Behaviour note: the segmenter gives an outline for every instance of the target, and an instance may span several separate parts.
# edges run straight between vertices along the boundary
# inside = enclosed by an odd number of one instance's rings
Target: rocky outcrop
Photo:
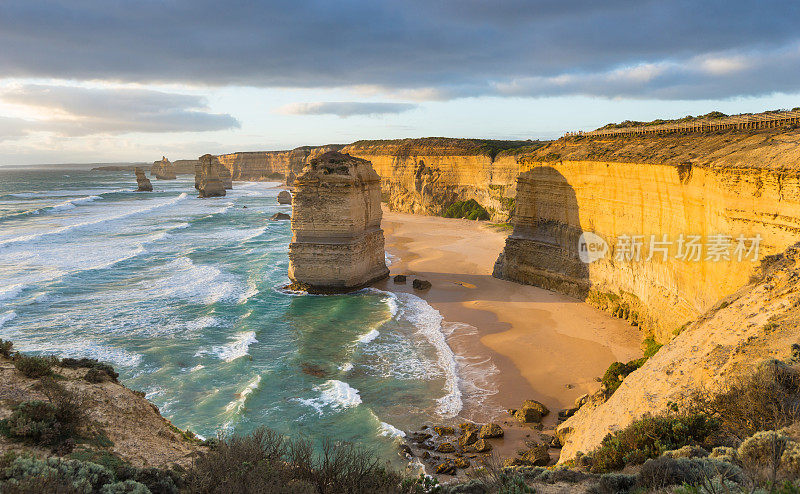
[[[291,216],[288,214],[280,212],[279,212],[268,218],[272,221],[286,221],[291,219]]]
[[[778,253],[796,241],[800,232],[800,131],[772,129],[758,132],[731,132],[610,139],[562,139],[518,159],[523,172],[518,181],[514,229],[494,269],[497,277],[535,285],[573,295],[630,320],[665,343],[683,326],[713,306],[718,300],[746,284],[763,255]],[[592,232],[608,245],[606,254],[590,263],[582,262],[579,241],[583,232]],[[690,246],[690,241],[701,245],[700,253]],[[749,250],[758,244],[758,253]]]
[[[137,187],[138,185],[137,191],[152,191],[153,189],[152,185],[150,181],[146,176],[142,168],[136,166],[135,170],[135,174],[137,182]]]
[[[371,161],[376,171],[382,177],[382,189],[384,199],[392,210],[419,214],[442,215],[449,206],[457,201],[475,200],[488,210],[492,218],[497,221],[506,221],[513,210],[516,178],[519,173],[518,156],[543,144],[529,141],[501,141],[466,139],[425,138],[378,141],[359,141],[345,147],[342,152]]]
[[[196,165],[199,164],[199,160],[175,160],[172,164],[176,174],[194,174]]]
[[[293,212],[291,221],[292,239],[289,249],[289,275],[293,287],[316,293],[351,291],[388,277],[389,271],[385,263],[384,238],[381,228],[380,179],[368,161],[332,151],[312,160],[294,182]]]
[[[285,181],[291,176],[290,182],[310,160],[328,151],[339,151],[343,145],[327,145],[325,146],[303,146],[292,150],[280,151],[236,152],[217,156],[221,164],[229,169],[233,180],[254,181]]]
[[[226,190],[232,190],[232,176],[230,171],[227,166],[221,164],[217,158],[214,158],[214,163],[217,167],[218,174],[223,185]]]
[[[290,192],[286,190],[281,190],[283,191],[280,191],[277,197],[277,202],[282,205],[290,205],[292,202],[292,196]]]
[[[563,444],[560,462],[574,458],[578,451],[587,453],[596,448],[607,434],[625,427],[646,414],[659,415],[676,406],[681,410],[695,391],[709,397],[723,390],[738,376],[752,372],[754,366],[769,358],[783,359],[791,355],[791,346],[799,341],[797,329],[800,320],[800,244],[795,244],[782,253],[764,258],[751,283],[722,300],[663,347],[641,367],[628,375],[607,402],[585,404],[570,418],[558,427],[557,433]]]
[[[159,180],[169,180],[176,179],[176,173],[172,163],[165,157],[163,155],[161,161],[155,161],[151,167],[151,176],[155,176]]]
[[[200,157],[200,172],[199,177],[196,177],[196,185],[199,191],[199,197],[203,198],[212,197],[220,197],[226,195],[224,184],[219,175],[219,170],[222,168],[212,155],[207,154]]]

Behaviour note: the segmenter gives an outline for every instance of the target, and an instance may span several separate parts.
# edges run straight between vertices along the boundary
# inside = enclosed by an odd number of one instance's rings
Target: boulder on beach
[[[395,275],[393,279],[394,283],[401,284],[406,283],[406,279],[407,279],[406,275],[402,275],[398,274],[399,275]]]
[[[521,455],[521,460],[525,463],[534,466],[548,466],[550,459],[547,446],[543,445],[536,445]]]
[[[426,290],[430,289],[432,285],[429,281],[420,279],[414,279],[412,285],[415,290]]]
[[[135,174],[138,186],[137,191],[152,191],[153,189],[152,185],[150,181],[146,176],[142,168],[136,166],[135,170]]]
[[[519,422],[524,423],[540,422],[542,418],[549,414],[549,409],[541,403],[535,400],[525,400],[520,408],[514,411],[513,415]]]
[[[288,214],[280,212],[278,212],[269,218],[269,220],[274,221],[281,221],[290,220],[291,216]]]
[[[490,423],[483,426],[478,433],[478,437],[482,439],[491,438],[499,438],[504,436],[504,431],[501,426],[495,423]]]
[[[284,205],[288,205],[292,203],[292,196],[290,192],[286,190],[281,190],[283,191],[280,191],[277,197],[277,202],[280,204]]]

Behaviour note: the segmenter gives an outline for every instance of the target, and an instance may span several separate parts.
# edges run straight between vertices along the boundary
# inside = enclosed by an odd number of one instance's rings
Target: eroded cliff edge
[[[513,210],[517,175],[519,171],[518,157],[530,152],[544,144],[536,141],[505,141],[472,139],[423,138],[415,139],[358,141],[342,148],[342,152],[371,161],[376,171],[382,177],[382,191],[384,200],[393,211],[440,216],[453,202],[474,199],[484,207],[495,221],[506,221]]]
[[[495,268],[495,276],[567,293],[631,320],[665,343],[687,323],[710,309],[720,298],[730,294],[746,284],[763,256],[782,252],[800,238],[800,131],[772,129],[758,132],[730,132],[602,139],[579,138],[561,139],[517,159],[522,172],[518,181],[514,230]],[[678,259],[678,239],[698,235],[705,246],[715,234],[730,235],[730,259],[707,259],[708,251],[703,249],[700,260]],[[593,232],[607,241],[610,250],[606,256],[587,265],[579,259],[578,242],[582,232]],[[618,259],[620,238],[640,235],[643,244],[641,261]],[[647,261],[650,237],[671,242],[666,256],[659,253]],[[758,256],[747,255],[741,260],[734,249],[741,234],[748,249],[758,236]]]

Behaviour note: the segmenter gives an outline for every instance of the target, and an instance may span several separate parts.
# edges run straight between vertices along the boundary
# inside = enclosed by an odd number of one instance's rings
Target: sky
[[[800,3],[795,0],[602,0],[293,0],[289,1],[131,0],[0,0],[0,164],[154,161],[164,155],[173,160],[238,151],[274,150],[359,140],[433,136],[508,139],[554,139],[569,131],[594,129],[610,122],[699,115],[715,110],[730,114],[800,107]]]

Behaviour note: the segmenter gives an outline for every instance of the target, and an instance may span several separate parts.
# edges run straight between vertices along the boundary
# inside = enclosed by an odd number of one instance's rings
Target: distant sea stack
[[[224,184],[220,178],[219,173],[220,167],[214,156],[207,154],[200,157],[200,170],[199,177],[196,175],[195,181],[199,191],[199,197],[203,198],[212,197],[221,197],[226,195]]]
[[[162,156],[162,160],[154,162],[151,168],[151,176],[155,176],[159,180],[173,180],[177,178],[175,169],[170,161],[166,157]]]
[[[380,227],[382,216],[381,206],[380,179],[369,161],[332,151],[311,160],[294,181],[293,213],[291,221],[292,239],[289,249],[289,277],[292,282],[291,288],[316,293],[332,293],[352,291],[388,277],[389,271],[385,264],[384,235]]]
[[[138,187],[137,191],[152,191],[153,189],[152,185],[150,181],[146,176],[142,168],[136,166],[135,170],[135,174],[137,182]]]

